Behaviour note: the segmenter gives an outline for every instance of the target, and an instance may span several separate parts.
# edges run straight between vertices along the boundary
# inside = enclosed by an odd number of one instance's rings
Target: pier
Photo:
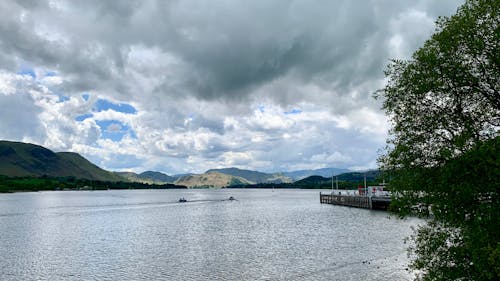
[[[361,194],[359,195],[343,195],[341,194],[337,195],[332,193],[330,194],[324,194],[320,192],[320,204],[329,204],[345,206],[361,208],[369,209],[382,210],[387,210],[391,202],[391,197],[387,195],[379,196],[374,196]]]

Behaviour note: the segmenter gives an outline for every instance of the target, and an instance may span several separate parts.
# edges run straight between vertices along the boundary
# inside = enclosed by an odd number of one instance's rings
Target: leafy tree
[[[396,193],[391,209],[402,216],[415,215],[428,218],[428,224],[417,228],[414,239],[412,267],[420,272],[418,278],[422,280],[500,280],[500,204],[499,199],[500,157],[500,80],[500,28],[500,0],[468,0],[452,17],[439,17],[435,34],[408,60],[392,60],[386,71],[388,82],[385,87],[377,92],[376,97],[383,99],[383,107],[392,122],[392,127],[386,154],[380,158],[381,168],[390,174],[390,186]]]

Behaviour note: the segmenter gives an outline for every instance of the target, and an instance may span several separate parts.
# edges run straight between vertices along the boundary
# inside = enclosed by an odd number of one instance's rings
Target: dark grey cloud
[[[134,89],[128,84],[135,81],[126,80],[127,53],[131,45],[142,45],[150,48],[155,47],[180,59],[185,69],[180,77],[161,77],[161,73],[157,73],[161,80],[155,89],[155,94],[166,95],[192,95],[199,98],[211,100],[222,98],[237,99],[250,95],[255,88],[283,76],[292,75],[294,80],[321,84],[325,87],[343,93],[351,91],[353,86],[369,79],[381,79],[381,72],[389,54],[386,42],[391,36],[389,27],[391,21],[410,9],[422,10],[432,18],[436,10],[443,13],[458,5],[458,1],[441,1],[440,5],[427,1],[317,1],[313,2],[293,1],[250,1],[246,2],[220,1],[73,1],[54,2],[60,4],[46,5],[20,1],[20,5],[4,3],[3,19],[0,23],[0,32],[2,40],[2,51],[16,58],[58,69],[72,77],[68,90],[83,91],[87,90],[112,91],[129,97]],[[64,38],[64,43],[47,39],[37,28]],[[172,79],[178,79],[175,92],[171,87]],[[417,38],[411,45],[416,48],[423,38]],[[26,18],[21,20],[23,12]]]

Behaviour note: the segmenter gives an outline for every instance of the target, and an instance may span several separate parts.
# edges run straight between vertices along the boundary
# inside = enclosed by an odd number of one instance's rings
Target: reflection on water
[[[410,234],[410,226],[417,224],[417,220],[402,221],[390,217],[384,212],[319,204],[319,191],[297,190],[220,190],[135,190],[113,191],[73,191],[3,194],[0,199],[0,280],[241,280],[409,280],[413,277],[405,270],[407,261],[403,238]],[[182,196],[191,202],[178,203]],[[234,196],[238,201],[228,201],[229,196]]]

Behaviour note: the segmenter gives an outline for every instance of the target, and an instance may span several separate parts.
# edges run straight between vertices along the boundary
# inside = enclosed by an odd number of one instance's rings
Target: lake
[[[406,269],[408,261],[403,239],[411,233],[411,227],[422,221],[415,219],[401,220],[388,216],[387,212],[319,204],[319,190],[194,189],[196,190],[126,190],[104,191],[61,191],[0,194],[0,280],[411,280],[412,276]],[[178,203],[181,196],[192,202]],[[220,201],[234,195],[235,201]]]

